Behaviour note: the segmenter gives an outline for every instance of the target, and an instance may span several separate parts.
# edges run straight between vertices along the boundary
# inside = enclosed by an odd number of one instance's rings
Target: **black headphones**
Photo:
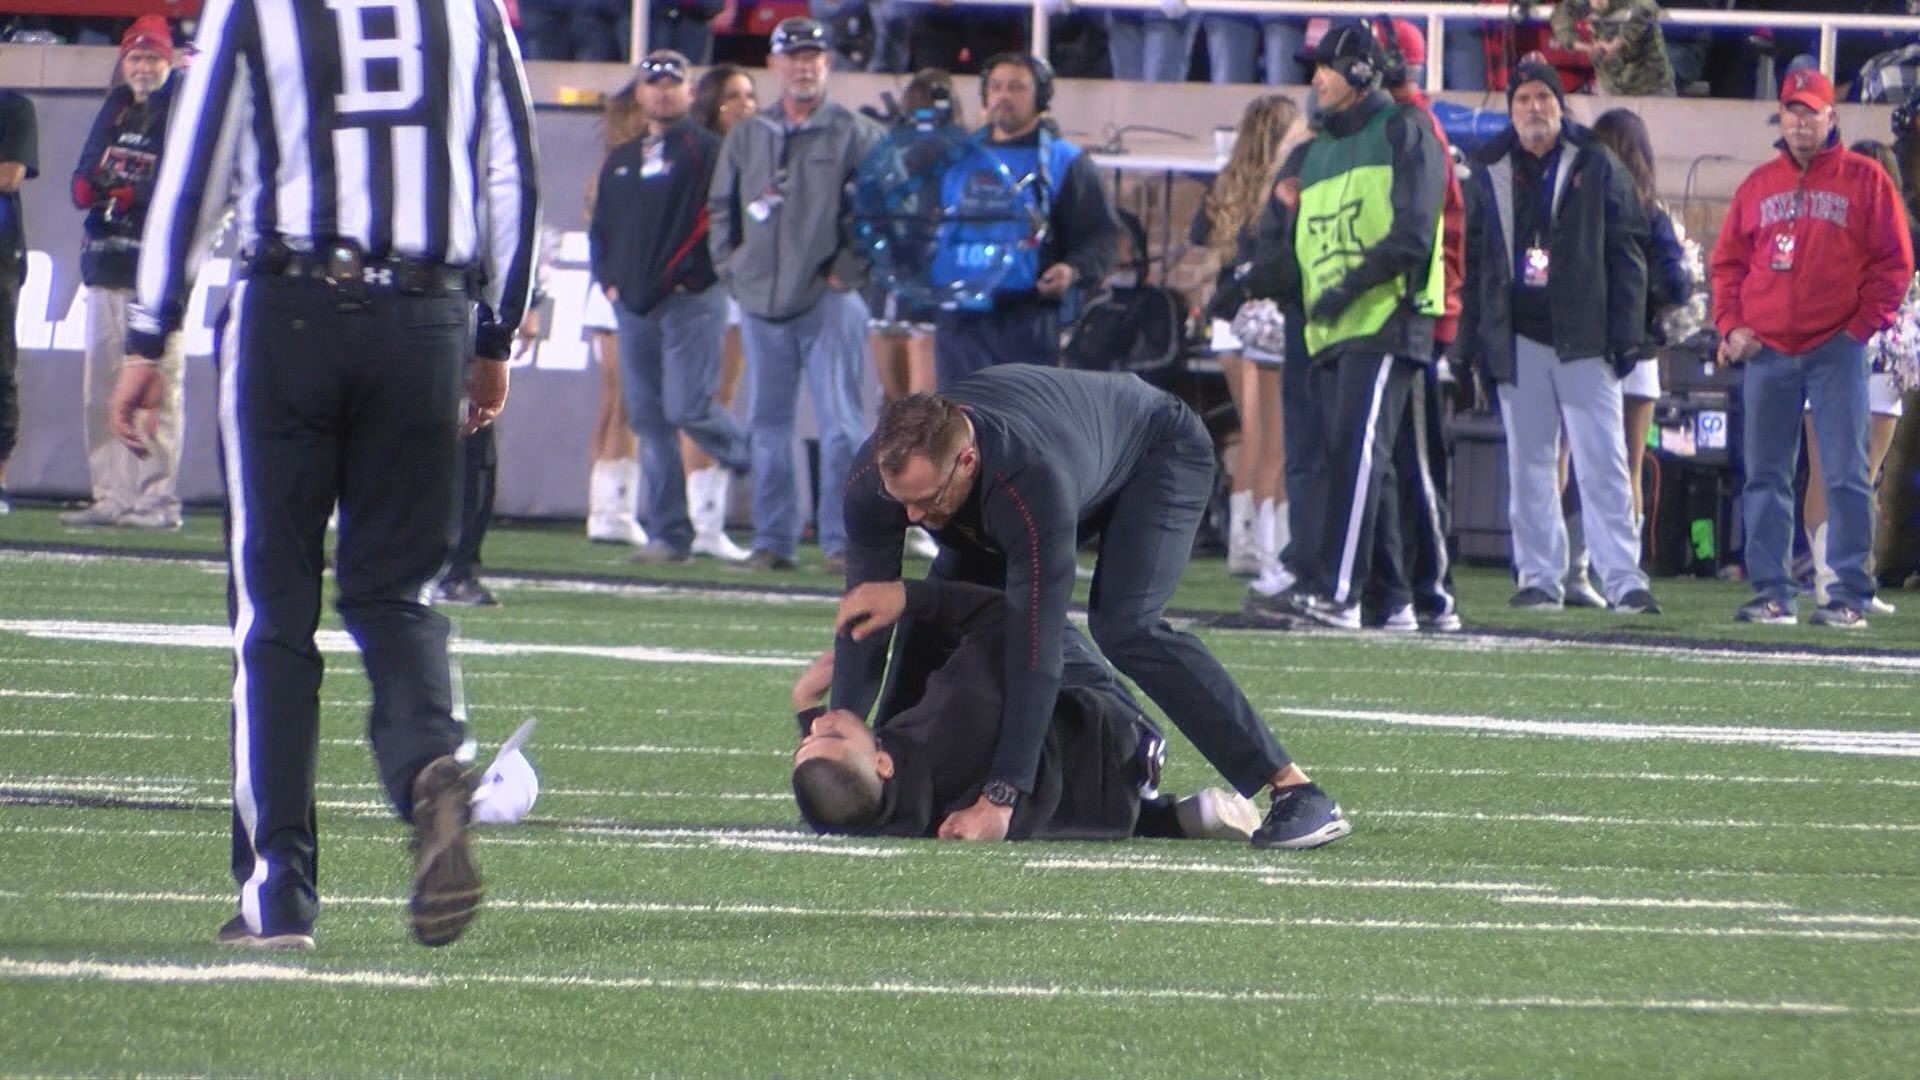
[[[1382,86],[1389,87],[1396,86],[1406,81],[1408,74],[1408,62],[1399,44],[1394,19],[1390,16],[1382,16],[1378,21],[1362,17],[1361,23],[1375,43],[1377,54],[1380,58],[1378,73]]]
[[[987,85],[987,75],[996,67],[1007,64],[1019,64],[1027,67],[1035,82],[1035,96],[1036,112],[1043,113],[1048,111],[1053,96],[1055,76],[1053,66],[1043,58],[1018,52],[1003,52],[989,57],[981,67],[980,92],[982,105],[986,105]]]
[[[1363,91],[1373,88],[1382,74],[1376,59],[1380,54],[1377,37],[1374,32],[1371,20],[1362,18],[1357,27],[1351,23],[1329,27],[1327,34],[1363,33],[1366,41],[1366,53],[1360,57],[1344,58],[1344,62],[1335,62],[1335,66],[1353,89]]]
[[[1897,139],[1912,139],[1915,133],[1911,130],[1915,120],[1920,117],[1920,85],[1911,90],[1902,103],[1894,107],[1891,114],[1891,133]]]

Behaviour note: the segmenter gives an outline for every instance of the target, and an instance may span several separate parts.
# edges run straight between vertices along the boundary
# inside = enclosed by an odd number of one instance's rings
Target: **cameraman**
[[[182,523],[175,485],[181,446],[183,335],[170,334],[158,363],[164,389],[151,453],[141,460],[115,438],[109,426],[108,400],[124,363],[156,363],[126,356],[127,307],[132,299],[141,238],[171,107],[172,35],[164,17],[153,15],[138,18],[122,38],[119,67],[122,84],[112,89],[96,119],[71,180],[74,206],[86,211],[81,269],[88,292],[83,400],[92,501],[88,507],[60,514],[62,525],[174,529]]]
[[[1043,230],[1036,246],[1023,246],[985,308],[942,312],[936,322],[935,347],[938,385],[943,388],[972,373],[997,363],[1024,362],[1052,366],[1058,362],[1060,330],[1078,285],[1098,286],[1114,266],[1121,232],[1091,159],[1077,146],[1060,138],[1051,122],[1043,119],[1052,98],[1054,77],[1050,65],[1036,57],[1009,52],[989,58],[982,72],[982,92],[988,121],[975,138],[1002,161],[1026,195]]]

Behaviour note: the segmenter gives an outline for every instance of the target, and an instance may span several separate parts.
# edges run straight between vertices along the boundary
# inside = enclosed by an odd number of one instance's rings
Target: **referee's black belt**
[[[313,251],[294,250],[279,244],[271,244],[245,257],[247,276],[268,276],[319,281],[331,286],[381,290],[409,296],[449,295],[467,291],[471,276],[467,268],[400,257],[370,258],[350,244],[325,245]]]

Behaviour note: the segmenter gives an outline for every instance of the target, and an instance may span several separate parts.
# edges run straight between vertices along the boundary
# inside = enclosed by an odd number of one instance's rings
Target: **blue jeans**
[[[1449,90],[1485,90],[1487,83],[1487,68],[1484,24],[1476,20],[1447,20],[1444,29],[1444,87]]]
[[[1274,86],[1303,84],[1307,81],[1305,67],[1295,58],[1304,41],[1304,21],[1296,18],[1223,15],[1206,15],[1202,17],[1210,65],[1212,82],[1216,84],[1254,83],[1259,81],[1256,64],[1264,58],[1265,84]]]
[[[1199,23],[1192,15],[1169,20],[1165,15],[1128,13],[1108,15],[1109,52],[1114,78],[1132,81],[1183,82],[1187,78],[1191,51]]]
[[[686,502],[683,460],[677,435],[682,431],[717,461],[733,469],[748,464],[745,435],[715,401],[726,320],[726,296],[714,286],[701,293],[673,293],[643,316],[616,302],[622,395],[630,424],[641,444],[643,522],[650,537],[681,553],[687,551],[694,537]]]
[[[875,37],[873,52],[866,69],[871,72],[894,73],[906,73],[911,71],[911,35],[924,4],[915,0],[879,0],[871,6]]]
[[[819,542],[824,555],[843,554],[847,542],[842,503],[852,458],[866,434],[860,385],[867,366],[866,324],[869,310],[857,293],[828,291],[808,310],[779,322],[743,313],[741,329],[754,394],[751,408],[754,548],[792,557],[801,531],[793,459],[799,381],[804,370],[821,441],[818,518]]]
[[[1868,469],[1869,367],[1864,344],[1841,331],[1806,353],[1788,356],[1764,347],[1746,364],[1744,382],[1746,482],[1742,494],[1746,570],[1756,593],[1792,608],[1798,589],[1789,569],[1795,519],[1793,484],[1798,457],[1803,408],[1809,404],[1825,477],[1828,503],[1827,557],[1839,580],[1828,592],[1832,600],[1863,610],[1875,589],[1867,568],[1873,529],[1872,491]]]

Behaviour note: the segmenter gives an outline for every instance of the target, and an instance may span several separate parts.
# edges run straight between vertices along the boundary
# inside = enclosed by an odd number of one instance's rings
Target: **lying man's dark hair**
[[[877,776],[853,768],[843,762],[824,758],[815,758],[803,762],[792,770],[791,782],[799,811],[811,827],[820,832],[843,832],[870,826],[878,820],[881,812],[882,783]]]

